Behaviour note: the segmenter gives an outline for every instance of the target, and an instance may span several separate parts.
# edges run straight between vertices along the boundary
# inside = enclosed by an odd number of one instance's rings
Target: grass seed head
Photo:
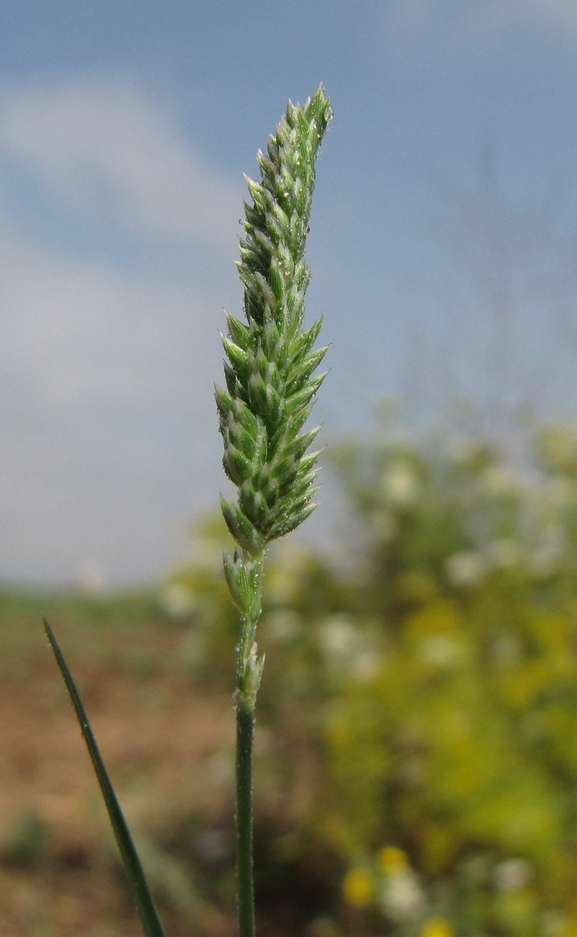
[[[327,373],[313,377],[328,348],[313,349],[322,319],[304,330],[304,298],[311,274],[304,255],[314,185],[316,156],[333,111],[321,85],[314,96],[302,106],[288,102],[286,112],[268,143],[266,154],[259,150],[260,183],[245,177],[252,203],[245,203],[244,236],[240,242],[239,275],[243,283],[246,324],[228,315],[228,336],[223,336],[226,389],[216,388],[216,399],[224,445],[223,465],[226,473],[239,490],[238,502],[234,505],[222,499],[222,511],[230,531],[240,548],[253,556],[260,555],[268,542],[298,527],[314,511],[316,453],[307,457],[306,452],[319,430],[301,432],[312,408],[314,398]],[[234,577],[232,564],[227,573],[230,585]]]

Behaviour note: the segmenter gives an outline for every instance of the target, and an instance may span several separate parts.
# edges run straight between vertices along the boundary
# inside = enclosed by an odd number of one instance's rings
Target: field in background
[[[256,744],[255,841],[257,910],[262,937],[385,937],[575,937],[577,924],[577,430],[552,424],[535,432],[517,466],[484,438],[442,432],[414,441],[388,427],[383,436],[342,446],[334,457],[347,503],[345,556],[286,542],[270,552],[259,644],[268,657],[259,698]],[[218,565],[228,537],[216,515],[197,527],[191,560],[150,595],[99,597],[0,595],[0,700],[3,730],[0,752],[0,936],[5,937],[136,937],[139,930],[79,732],[42,632],[41,615],[49,617],[80,686],[98,740],[141,849],[170,936],[226,937],[234,932],[233,818],[233,699],[236,621]]]
[[[4,594],[0,596],[0,647],[2,734],[0,762],[0,933],[7,937],[85,934],[89,937],[104,937],[108,934],[138,935],[139,929],[119,868],[112,836],[75,718],[42,631],[41,614],[46,614],[54,624],[73,669],[129,821],[142,838],[144,857],[173,929],[201,913],[213,933],[225,933],[226,916],[206,910],[195,893],[195,862],[209,875],[212,861],[230,868],[233,722],[230,694],[198,689],[186,662],[186,628],[166,622],[152,596],[130,596],[109,601],[67,597]]]

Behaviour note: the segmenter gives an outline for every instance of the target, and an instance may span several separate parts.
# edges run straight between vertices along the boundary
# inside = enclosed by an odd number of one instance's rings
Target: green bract
[[[233,505],[222,499],[222,509],[229,530],[240,547],[253,557],[260,555],[268,542],[298,527],[314,509],[317,452],[305,455],[319,428],[301,433],[325,374],[313,377],[328,348],[313,350],[322,319],[304,330],[304,297],[311,276],[304,254],[315,176],[315,158],[333,111],[322,87],[301,107],[291,103],[268,144],[266,155],[258,151],[261,183],[246,179],[253,204],[245,203],[244,238],[240,243],[239,275],[244,285],[244,307],[247,325],[228,315],[228,337],[221,337],[228,360],[225,364],[226,389],[215,389],[224,446],[223,465],[228,476],[239,489],[238,503]],[[232,566],[226,576],[237,604],[242,608],[242,584],[233,585]]]

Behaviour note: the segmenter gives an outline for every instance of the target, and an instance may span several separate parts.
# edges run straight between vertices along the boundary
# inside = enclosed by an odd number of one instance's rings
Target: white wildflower
[[[480,584],[484,577],[486,570],[486,562],[480,553],[472,550],[464,550],[453,554],[447,558],[445,565],[446,574],[449,581],[453,586],[462,587],[474,586]]]
[[[512,891],[521,889],[529,882],[531,875],[531,867],[528,862],[522,859],[508,859],[497,864],[494,871],[495,879],[498,888],[503,891]]]
[[[332,615],[322,623],[320,630],[320,639],[321,649],[328,662],[336,664],[348,662],[357,652],[359,648],[359,633],[350,619],[343,615]]]
[[[409,869],[388,877],[381,892],[381,906],[386,915],[396,922],[406,922],[416,919],[423,913],[425,905],[425,899],[417,877],[413,870]]]
[[[403,463],[398,463],[388,469],[385,474],[382,483],[382,487],[383,493],[387,501],[392,505],[398,507],[407,507],[415,503],[419,495],[420,487],[419,480],[413,470],[407,465]]]

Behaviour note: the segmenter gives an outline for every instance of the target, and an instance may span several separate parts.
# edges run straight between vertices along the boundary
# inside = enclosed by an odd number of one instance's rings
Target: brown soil
[[[0,904],[0,937],[137,937],[141,931],[113,857],[112,836],[77,722],[61,685],[54,678],[54,662],[47,658],[33,667],[25,685],[0,685],[1,738],[0,745]],[[111,667],[91,667],[85,661],[76,673],[92,726],[129,823],[137,830],[178,823],[178,817],[201,811],[209,816],[232,810],[232,789],[227,770],[234,742],[234,724],[230,697],[203,698],[188,677],[165,673],[143,680]],[[227,930],[221,916],[205,907],[203,928],[216,935]],[[179,934],[177,915],[171,933]]]

